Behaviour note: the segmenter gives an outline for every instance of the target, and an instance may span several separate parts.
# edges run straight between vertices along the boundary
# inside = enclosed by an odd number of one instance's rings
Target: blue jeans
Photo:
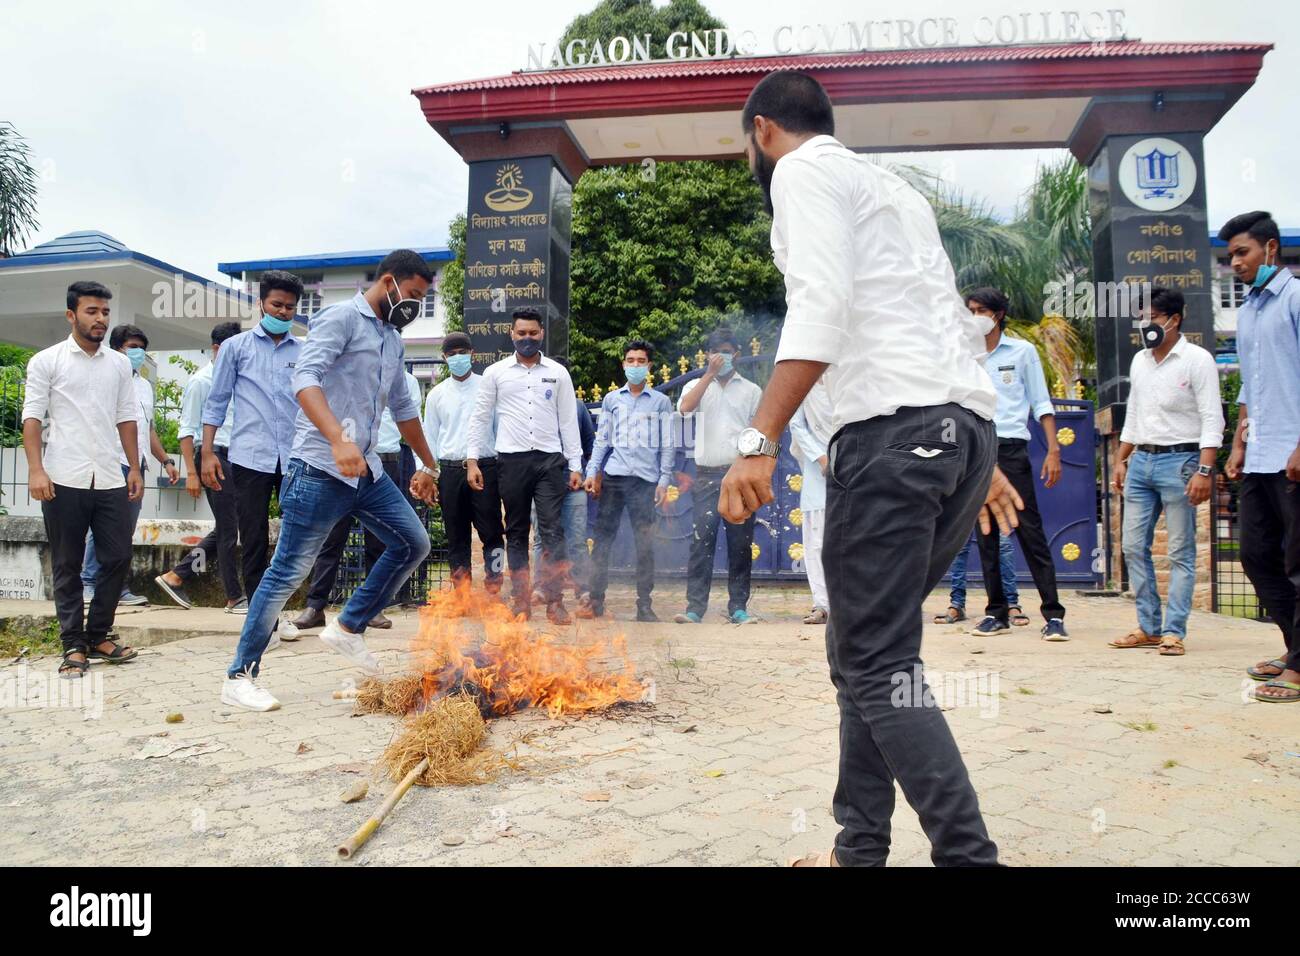
[[[248,613],[228,676],[233,677],[247,669],[256,677],[260,662],[283,607],[307,577],[330,531],[344,516],[353,515],[384,544],[384,550],[360,588],[356,589],[337,619],[351,633],[363,633],[368,623],[391,603],[398,590],[430,552],[430,542],[427,531],[399,489],[386,474],[362,476],[356,489],[297,458],[291,460],[282,484],[280,496],[282,518],[276,550],[250,602]]]
[[[579,596],[588,590],[590,574],[590,554],[587,543],[588,494],[583,490],[567,492],[562,503],[562,523],[564,528],[566,557],[570,563],[570,574],[576,591]],[[543,555],[541,535],[535,534],[532,559],[533,566],[539,569],[539,580],[542,579]],[[536,530],[536,508],[534,507],[533,524]]]
[[[83,588],[94,590],[100,574],[101,567],[95,553],[93,531],[87,534],[85,552],[83,558],[81,577]],[[133,501],[128,501],[129,519],[132,538],[144,500],[143,494],[140,499]],[[124,477],[128,474],[128,466],[121,466]],[[124,582],[121,593],[124,595],[129,590]]]
[[[1142,630],[1150,636],[1172,635],[1182,640],[1186,635],[1186,624],[1194,593],[1196,548],[1195,535],[1195,509],[1186,497],[1186,485],[1195,472],[1199,457],[1195,452],[1158,454],[1136,451],[1129,458],[1124,490],[1123,550],[1131,586],[1136,598],[1138,622]],[[1163,508],[1166,517],[1167,551],[1171,568],[1168,599],[1162,623],[1161,604],[1151,550],[1156,524]]]
[[[1000,535],[999,554],[1004,593],[1008,607],[1020,607],[1013,549],[1008,535]],[[969,541],[957,555],[950,568],[950,605],[964,610],[966,599],[966,575],[969,551]]]

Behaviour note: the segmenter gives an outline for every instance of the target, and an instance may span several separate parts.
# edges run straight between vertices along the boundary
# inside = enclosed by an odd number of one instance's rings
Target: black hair
[[[623,350],[624,358],[629,351],[638,350],[644,351],[648,360],[653,360],[653,349],[649,342],[642,339],[631,339],[625,345]]]
[[[472,350],[472,341],[469,335],[460,331],[451,331],[445,336],[442,345],[442,350],[444,354],[451,348],[466,348]]]
[[[376,270],[376,278],[389,274],[398,282],[417,276],[429,283],[433,283],[433,274],[424,258],[418,253],[409,249],[396,249],[385,256]]]
[[[67,308],[73,312],[77,310],[80,298],[85,297],[99,298],[105,300],[112,300],[112,294],[110,290],[99,282],[91,281],[77,281],[68,286],[67,293]]]
[[[110,349],[119,350],[130,338],[138,338],[142,343],[144,349],[148,350],[148,337],[141,329],[134,325],[125,324],[112,327],[109,339]]]
[[[825,90],[817,80],[805,74],[789,70],[771,72],[755,86],[748,97],[742,112],[742,129],[748,136],[753,130],[755,116],[761,115],[791,133],[835,134],[835,125],[832,104]]]
[[[966,303],[974,302],[998,314],[1003,321],[1010,306],[1009,297],[999,289],[989,286],[976,288],[965,296]]]
[[[212,344],[219,344],[234,336],[239,334],[242,330],[238,322],[231,321],[217,324],[212,329],[210,335],[210,340]]]
[[[719,327],[710,334],[707,341],[707,351],[711,352],[719,349],[722,345],[729,344],[737,351],[739,351],[740,346],[733,330],[728,327]]]
[[[1185,297],[1179,290],[1162,287],[1155,287],[1151,290],[1150,299],[1150,306],[1164,315],[1170,317],[1178,316],[1180,329],[1181,328],[1185,304]]]
[[[289,292],[294,296],[295,300],[300,299],[303,291],[303,284],[300,278],[289,272],[277,270],[270,270],[261,274],[259,292],[259,300],[265,300],[270,293],[277,290]]]
[[[1219,230],[1218,237],[1221,241],[1228,242],[1234,237],[1242,233],[1246,233],[1263,246],[1270,240],[1277,241],[1280,248],[1280,233],[1277,223],[1268,211],[1253,211],[1233,217]]]
[[[520,319],[537,322],[539,326],[543,325],[541,316],[537,309],[529,307],[516,308],[512,313],[512,330],[515,323]]]

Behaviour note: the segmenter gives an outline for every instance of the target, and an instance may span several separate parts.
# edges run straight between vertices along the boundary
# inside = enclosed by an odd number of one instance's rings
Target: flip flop
[[[1264,674],[1256,669],[1256,666],[1252,666],[1246,670],[1247,675],[1254,680],[1264,682],[1280,677],[1280,673],[1286,669],[1286,662],[1280,659],[1276,659],[1266,662],[1265,666],[1275,666],[1279,668],[1279,674]]]
[[[1012,625],[1021,627],[1029,625],[1030,619],[1019,606],[1011,606],[1010,621]]]
[[[1109,647],[1117,649],[1160,647],[1160,638],[1149,635],[1139,629],[1133,631],[1114,641],[1109,642]]]
[[[1282,688],[1297,692],[1294,696],[1277,697],[1273,696],[1262,696],[1257,692],[1253,695],[1255,700],[1262,702],[1276,703],[1295,702],[1300,701],[1300,683],[1275,679],[1265,682],[1262,686]]]
[[[954,606],[950,606],[945,613],[933,616],[933,622],[937,624],[952,624],[967,620],[967,617],[963,608],[958,608]]]
[[[1163,640],[1159,643],[1159,656],[1183,656],[1185,653],[1185,647],[1181,639],[1172,638],[1167,641]]]

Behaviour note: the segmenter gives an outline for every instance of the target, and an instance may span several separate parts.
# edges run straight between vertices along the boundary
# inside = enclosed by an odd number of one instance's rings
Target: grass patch
[[[1018,687],[1017,692],[1023,695],[1034,695],[1035,691],[1029,688],[1025,687]]]
[[[1172,769],[1179,766],[1178,761],[1171,759],[1164,761],[1163,765],[1162,765],[1164,769]]]
[[[692,669],[696,668],[696,660],[689,658],[675,658],[669,660],[668,664],[677,670]]]
[[[1121,722],[1121,726],[1140,732],[1152,732],[1157,730],[1157,725],[1153,722],[1149,720],[1143,721]]]
[[[56,618],[45,618],[22,616],[5,620],[3,628],[0,628],[0,660],[7,662],[19,656],[23,648],[28,648],[28,656],[57,655],[62,653],[62,644],[60,638],[60,627]]]

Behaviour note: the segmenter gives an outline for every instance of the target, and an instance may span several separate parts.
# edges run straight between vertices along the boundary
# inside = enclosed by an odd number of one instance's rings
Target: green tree
[[[648,33],[651,37],[650,51],[652,58],[666,58],[666,39],[674,32],[702,31],[725,28],[726,24],[715,17],[696,0],[675,0],[657,9],[651,0],[603,0],[591,12],[577,16],[569,24],[559,42],[561,50],[573,39],[600,40],[604,45],[615,36],[640,37]]]
[[[9,122],[0,122],[0,257],[10,257],[20,245],[24,244],[27,235],[39,227],[36,212],[36,198],[38,190],[37,172],[30,160],[30,148]]]

